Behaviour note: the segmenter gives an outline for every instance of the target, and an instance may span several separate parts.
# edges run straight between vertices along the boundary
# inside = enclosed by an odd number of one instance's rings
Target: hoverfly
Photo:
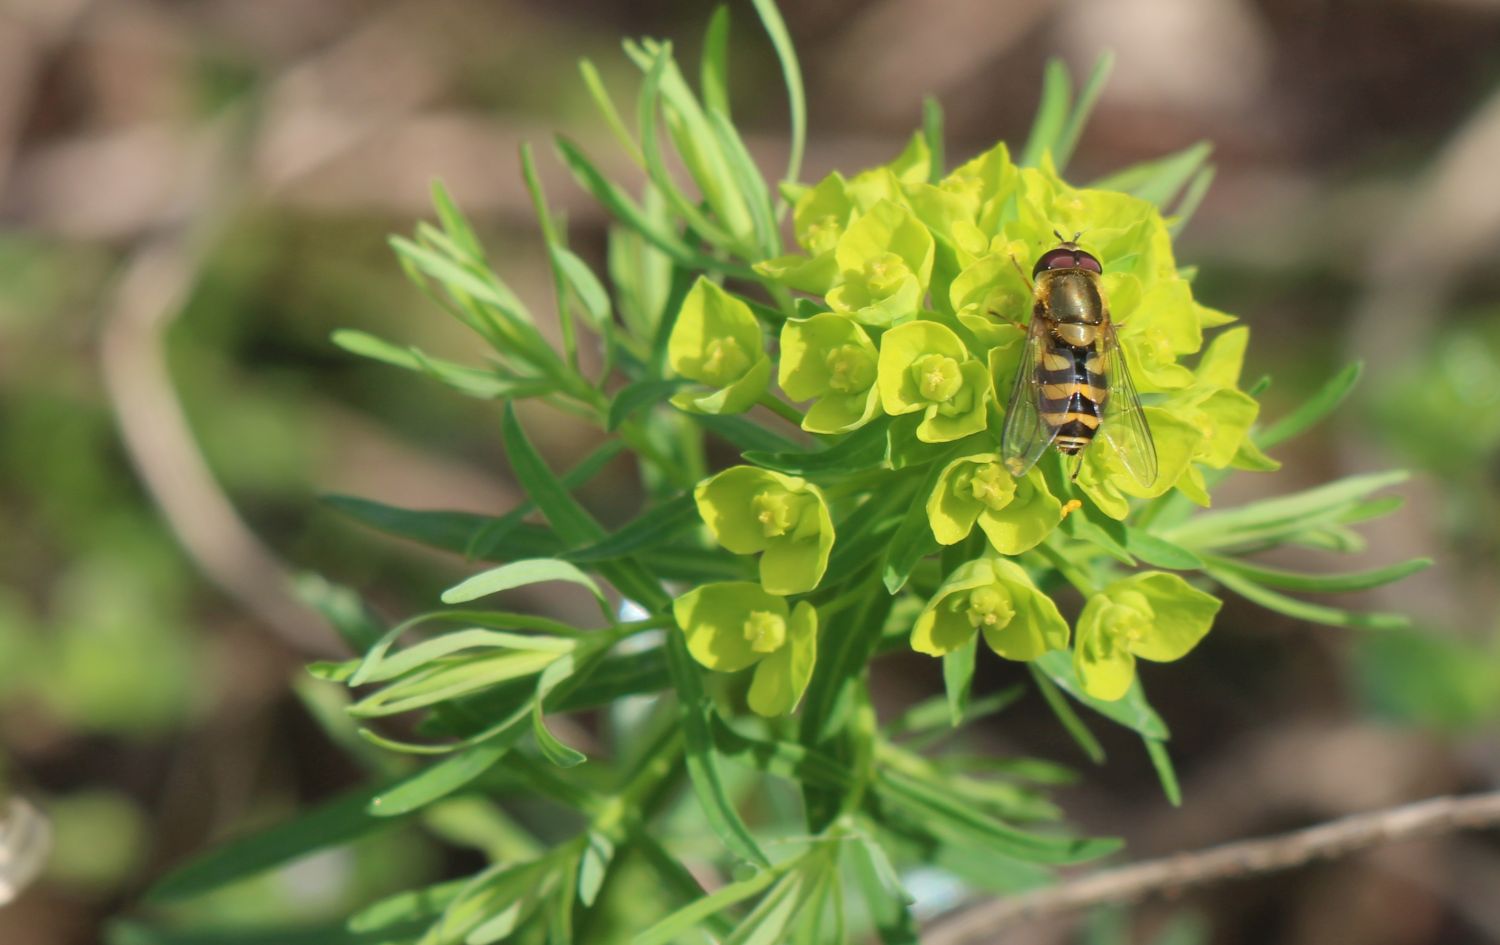
[[[1077,245],[1078,233],[1070,241],[1057,234],[1060,245],[1042,254],[1032,270],[1034,305],[1001,436],[1001,453],[1008,470],[1018,478],[1033,466],[1051,444],[1063,455],[1075,456],[1074,478],[1081,466],[1081,453],[1100,431],[1118,453],[1124,466],[1141,485],[1150,486],[1157,478],[1157,459],[1154,444],[1100,287],[1101,263]]]

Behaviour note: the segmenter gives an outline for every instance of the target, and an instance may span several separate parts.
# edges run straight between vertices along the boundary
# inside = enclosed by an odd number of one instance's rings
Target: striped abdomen
[[[1107,381],[1095,343],[1080,347],[1067,345],[1053,339],[1043,356],[1038,379],[1040,383],[1040,418],[1048,429],[1056,432],[1055,445],[1060,452],[1070,455],[1078,453],[1090,443],[1099,427],[1108,395]]]

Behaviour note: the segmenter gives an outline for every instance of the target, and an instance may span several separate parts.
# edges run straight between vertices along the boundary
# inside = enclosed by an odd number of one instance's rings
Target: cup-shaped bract
[[[708,392],[681,391],[673,396],[672,403],[682,409],[705,414],[732,414],[749,410],[767,389],[772,365],[764,350],[760,326],[748,305],[706,278],[700,277],[685,297],[668,342],[668,364],[673,372],[711,388]]]
[[[1126,695],[1135,677],[1136,658],[1160,662],[1176,661],[1191,651],[1208,631],[1222,603],[1218,599],[1191,586],[1179,576],[1164,572],[1146,572],[1116,581],[1088,600],[1078,619],[1073,659],[1075,669],[1087,693],[1097,698],[1114,701]]]
[[[758,714],[769,717],[787,714],[796,707],[810,680],[816,658],[817,636],[817,614],[812,605],[804,601],[789,609],[786,599],[768,592],[752,582],[725,582],[703,585],[677,598],[672,607],[675,619],[685,636],[688,651],[698,663],[713,671],[732,672],[756,666],[748,697],[749,706]]]
[[[917,316],[931,276],[934,259],[934,242],[931,233],[906,207],[889,200],[881,200],[851,224],[839,238],[833,253],[841,281],[826,295],[829,307],[867,325],[885,327]]]
[[[987,556],[961,565],[950,574],[917,618],[910,641],[914,650],[938,657],[964,647],[977,631],[993,651],[1004,658],[1023,661],[1034,659],[1049,651],[1067,648],[1069,629],[1052,599],[1037,589],[1025,571],[1014,563],[1000,558]]]
[[[923,411],[923,418],[915,430],[919,441],[934,443],[953,441],[984,430],[988,424],[988,408],[994,393],[988,368],[970,356],[956,332],[936,321],[916,320],[888,330],[881,339],[877,376],[882,406],[888,414],[899,415]]]
[[[815,400],[801,423],[802,428],[812,433],[833,434],[846,432],[868,423],[879,411],[879,397],[876,382],[878,351],[864,330],[846,316],[824,312],[807,319],[789,319],[782,328],[778,381],[782,389],[795,401]]]
[[[694,492],[699,513],[719,544],[737,554],[760,554],[760,582],[771,594],[786,595],[805,593],[816,588],[825,571],[836,534],[827,504],[819,489],[804,479],[745,465],[732,467],[700,483]]]
[[[966,456],[955,460],[945,467],[927,501],[926,509],[934,536],[940,544],[952,545],[966,538],[976,523],[984,531],[992,548],[1003,555],[1018,555],[1036,546],[1054,530],[1061,520],[1061,503],[1049,491],[1041,471],[1035,467],[1019,479],[1013,477],[995,453]]]

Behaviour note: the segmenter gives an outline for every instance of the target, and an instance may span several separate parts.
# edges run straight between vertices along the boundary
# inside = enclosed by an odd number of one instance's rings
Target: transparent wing
[[[1100,432],[1115,450],[1134,479],[1144,487],[1151,487],[1158,477],[1158,462],[1153,439],[1113,325],[1106,320],[1100,335],[1100,350],[1108,383],[1109,394],[1104,410]]]
[[[1033,316],[1028,329],[1006,413],[1001,440],[1001,454],[1007,469],[1016,477],[1024,475],[1038,460],[1055,438],[1057,430],[1043,423],[1039,406],[1042,394],[1037,372],[1045,350],[1046,323],[1044,319]]]

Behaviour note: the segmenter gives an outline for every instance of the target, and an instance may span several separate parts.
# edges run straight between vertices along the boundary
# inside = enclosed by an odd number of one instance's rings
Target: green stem
[[[804,417],[803,413],[795,407],[783,401],[768,391],[762,394],[757,402],[761,405],[766,407],[788,421],[800,427]]]
[[[1088,597],[1098,593],[1097,585],[1088,574],[1068,557],[1045,541],[1035,549],[1043,557],[1066,579],[1081,593]]]

